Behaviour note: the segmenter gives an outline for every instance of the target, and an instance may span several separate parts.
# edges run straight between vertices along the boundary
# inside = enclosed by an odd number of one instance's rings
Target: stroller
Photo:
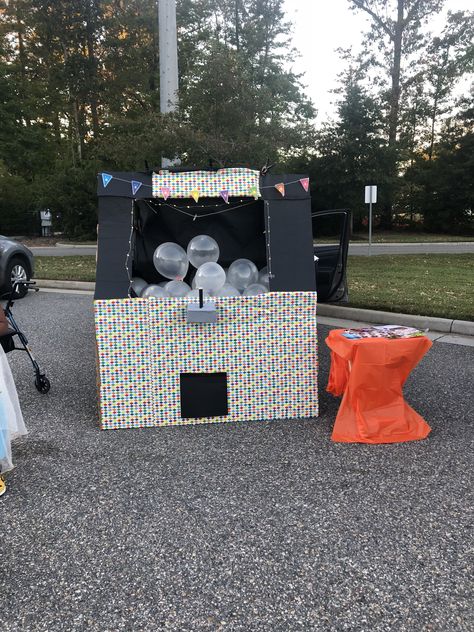
[[[46,375],[42,372],[29,347],[27,338],[19,328],[12,314],[12,308],[14,304],[14,296],[16,293],[18,285],[26,285],[28,290],[33,289],[36,293],[40,288],[34,287],[36,282],[26,281],[14,283],[10,293],[1,297],[8,299],[4,309],[5,315],[9,323],[10,328],[8,332],[0,337],[0,344],[5,352],[8,353],[16,350],[26,352],[30,358],[35,374],[35,387],[41,393],[46,394],[50,389],[50,382]]]

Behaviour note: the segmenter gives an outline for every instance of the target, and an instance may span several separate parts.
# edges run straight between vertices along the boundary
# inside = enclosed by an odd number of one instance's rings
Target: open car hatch
[[[315,266],[316,282],[319,302],[348,302],[348,290],[346,273],[351,221],[351,212],[346,209],[318,211],[312,214],[313,244],[315,258]]]

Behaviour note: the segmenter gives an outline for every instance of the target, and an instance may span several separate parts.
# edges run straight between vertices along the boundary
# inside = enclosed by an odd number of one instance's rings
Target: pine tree
[[[424,48],[425,44],[421,29],[423,25],[430,16],[439,12],[444,4],[444,0],[349,0],[350,6],[365,13],[371,18],[371,31],[366,40],[366,45],[375,47],[379,58],[379,66],[386,71],[386,120],[388,145],[391,153],[390,180],[396,182],[399,160],[398,145],[400,126],[400,108],[404,88],[410,77],[410,70],[416,73],[417,54]],[[382,227],[391,228],[395,188],[390,186],[382,215]]]
[[[364,202],[364,185],[376,183],[381,185],[382,196],[385,188],[388,154],[387,143],[383,138],[383,124],[379,105],[363,85],[362,80],[363,74],[354,61],[341,78],[340,98],[337,107],[337,120],[324,125],[318,133],[316,155],[310,162],[311,180],[315,183],[312,192],[316,209],[352,208],[355,228],[360,229],[366,214]],[[378,201],[383,203],[383,198]]]

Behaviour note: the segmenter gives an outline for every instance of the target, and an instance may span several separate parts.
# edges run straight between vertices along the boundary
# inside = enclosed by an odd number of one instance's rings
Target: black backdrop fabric
[[[136,211],[137,229],[135,240],[133,274],[142,278],[149,283],[157,283],[165,280],[156,270],[153,264],[153,254],[156,247],[165,242],[176,242],[186,250],[189,241],[194,237],[203,234],[211,236],[218,243],[220,251],[219,264],[226,268],[237,258],[249,258],[260,269],[266,265],[265,227],[263,201],[248,202],[237,202],[231,198],[228,207],[239,206],[222,213],[207,215],[216,212],[216,201],[212,200],[207,208],[193,210],[182,208],[190,204],[186,201],[180,205],[185,214],[192,212],[196,219],[178,211],[165,203],[159,203],[153,200],[136,202]],[[190,264],[186,281],[190,283],[196,271]],[[178,207],[175,200],[171,205]]]
[[[160,199],[150,198],[151,177],[141,173],[111,173],[114,178],[105,188],[99,176],[99,225],[97,274],[95,299],[114,299],[128,297],[129,281],[125,263],[130,247],[129,271],[136,276],[140,276],[150,283],[164,280],[153,267],[153,253],[157,246],[166,241],[176,242],[185,249],[191,238],[200,234],[207,234],[216,239],[221,251],[220,264],[226,268],[237,258],[249,258],[260,268],[270,263],[273,276],[270,280],[270,290],[275,291],[316,291],[310,197],[297,180],[306,176],[297,174],[267,175],[261,179],[262,199],[229,198],[229,209],[218,199],[202,198],[197,206],[192,199],[169,199],[167,205]],[[129,184],[132,180],[143,181],[143,185],[133,197]],[[281,181],[287,184],[285,198],[273,186]],[[136,231],[129,247],[132,217]],[[195,271],[191,266],[186,280],[190,281]],[[216,210],[226,210],[220,214]]]

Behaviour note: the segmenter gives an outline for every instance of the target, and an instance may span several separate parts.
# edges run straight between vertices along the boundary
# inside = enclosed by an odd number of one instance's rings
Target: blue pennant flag
[[[102,178],[103,186],[105,189],[107,186],[113,178],[113,176],[109,174],[105,173],[103,173],[101,174]]]
[[[137,181],[131,181],[132,194],[135,195],[142,185],[142,183]]]

